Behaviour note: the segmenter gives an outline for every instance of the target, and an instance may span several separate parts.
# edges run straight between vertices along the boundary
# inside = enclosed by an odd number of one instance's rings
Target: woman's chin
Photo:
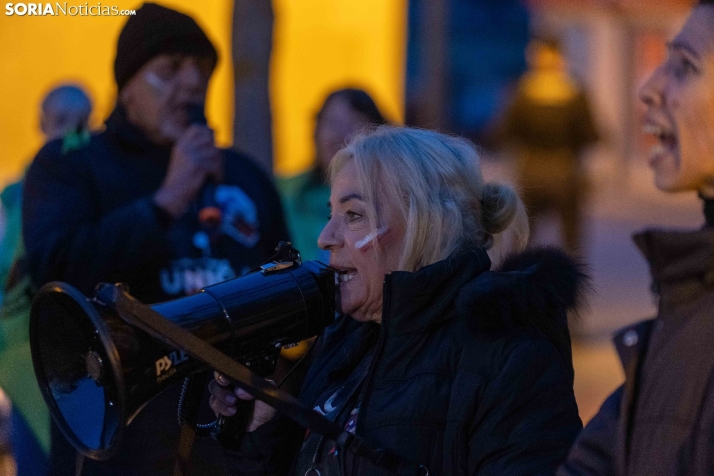
[[[696,188],[679,182],[676,177],[672,177],[671,174],[659,174],[655,173],[655,177],[654,182],[657,189],[663,192],[668,193],[674,193],[692,191]]]
[[[359,322],[369,322],[371,321],[376,322],[380,322],[372,316],[363,314],[358,312],[354,312],[356,313],[348,313],[353,319]]]
[[[348,300],[343,300],[338,303],[338,307],[344,315],[348,315],[358,322],[378,321],[373,312],[366,311],[364,306],[356,305]]]
[[[672,193],[676,191],[669,182],[669,181],[664,178],[661,178],[656,175],[655,176],[655,181],[654,179],[655,186],[658,190],[664,192],[668,193]]]

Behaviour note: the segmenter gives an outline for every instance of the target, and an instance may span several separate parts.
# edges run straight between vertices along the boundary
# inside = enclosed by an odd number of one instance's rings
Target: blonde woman
[[[584,275],[565,255],[553,250],[535,251],[507,258],[499,271],[492,271],[488,251],[505,231],[511,232],[522,245],[527,240],[527,221],[518,197],[510,187],[483,183],[475,148],[468,141],[429,131],[383,126],[373,132],[360,135],[336,155],[330,168],[330,217],[319,239],[320,247],[330,252],[330,265],[337,273],[342,316],[321,338],[321,346],[303,386],[300,401],[360,436],[372,448],[385,448],[430,475],[495,474],[552,474],[581,427],[572,388],[573,374],[566,310],[574,305]],[[317,434],[309,433],[258,401],[241,441],[228,454],[230,465],[238,474],[374,475],[390,473]],[[251,399],[243,390],[230,391],[221,375],[210,384],[212,409],[222,415],[234,415],[236,398]]]

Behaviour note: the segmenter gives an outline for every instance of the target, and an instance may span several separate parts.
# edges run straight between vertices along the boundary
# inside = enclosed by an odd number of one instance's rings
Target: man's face
[[[639,90],[639,98],[648,106],[644,123],[645,132],[656,137],[657,143],[650,152],[649,164],[654,171],[656,187],[664,191],[698,191],[705,195],[714,197],[714,6],[700,6],[695,8],[682,29],[669,45],[667,58],[652,74]]]
[[[129,81],[119,93],[120,101],[125,108],[130,121],[141,129],[155,143],[169,145],[174,143],[190,125],[186,107],[191,104],[204,104],[209,81],[214,65],[212,58],[177,55],[160,55],[147,62]]]

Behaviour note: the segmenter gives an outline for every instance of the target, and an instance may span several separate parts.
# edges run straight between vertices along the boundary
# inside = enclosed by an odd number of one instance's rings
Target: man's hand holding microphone
[[[207,125],[203,113],[203,105],[190,105],[187,109],[190,125],[177,140],[173,147],[167,174],[160,188],[153,196],[154,203],[174,218],[180,217],[187,209],[191,201],[197,198],[205,183],[220,183],[223,178],[223,153],[215,146],[214,133]]]

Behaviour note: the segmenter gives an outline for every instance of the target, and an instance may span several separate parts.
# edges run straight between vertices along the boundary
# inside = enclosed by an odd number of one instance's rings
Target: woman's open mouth
[[[337,274],[337,279],[338,283],[342,283],[350,281],[356,274],[355,272],[351,272],[349,273]]]
[[[355,268],[344,268],[333,266],[332,265],[329,267],[335,271],[335,280],[336,284],[344,283],[349,281],[354,278],[357,272]]]
[[[650,122],[644,125],[644,132],[654,136],[658,142],[653,148],[651,152],[651,156],[659,156],[666,153],[676,154],[678,147],[678,142],[677,137],[674,131],[661,125]]]

